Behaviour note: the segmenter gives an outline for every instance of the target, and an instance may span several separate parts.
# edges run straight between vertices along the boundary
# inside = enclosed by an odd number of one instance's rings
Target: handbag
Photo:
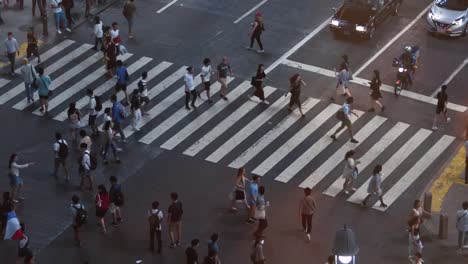
[[[36,82],[36,78],[34,72],[33,67],[34,66],[30,65],[32,78],[33,80],[31,85],[32,89],[37,90],[38,88],[38,86]]]

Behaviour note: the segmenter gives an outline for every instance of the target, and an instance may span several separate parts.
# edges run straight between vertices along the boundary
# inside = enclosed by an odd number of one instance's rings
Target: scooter
[[[394,86],[394,92],[395,96],[399,96],[400,95],[402,90],[404,89],[408,89],[409,83],[410,83],[409,76],[409,72],[407,72],[411,69],[407,69],[402,63],[401,64],[397,58],[394,58],[392,66],[393,65],[394,67],[398,67],[398,70],[396,76],[396,80]]]

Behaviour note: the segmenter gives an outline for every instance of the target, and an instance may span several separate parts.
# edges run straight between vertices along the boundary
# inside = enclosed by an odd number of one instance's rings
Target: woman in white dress
[[[345,181],[343,185],[343,192],[347,195],[350,191],[352,192],[356,191],[356,188],[352,187],[357,178],[358,172],[358,170],[357,165],[361,163],[353,158],[355,153],[352,149],[345,154],[344,163],[345,163],[343,171],[343,177]]]

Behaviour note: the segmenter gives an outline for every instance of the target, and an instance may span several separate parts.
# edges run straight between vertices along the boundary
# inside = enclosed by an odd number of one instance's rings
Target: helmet
[[[412,51],[412,47],[410,46],[406,46],[404,49],[406,52],[411,53]]]

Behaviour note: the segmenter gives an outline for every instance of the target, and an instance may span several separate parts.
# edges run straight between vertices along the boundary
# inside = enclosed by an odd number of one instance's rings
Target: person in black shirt
[[[266,75],[264,71],[264,66],[263,64],[259,64],[257,70],[257,72],[254,78],[253,82],[255,89],[255,91],[253,95],[258,97],[261,101],[261,102],[265,104],[269,104],[265,99],[263,88],[263,82],[266,78]]]
[[[444,119],[446,123],[449,123],[451,119],[447,116],[448,95],[446,91],[447,89],[447,85],[442,85],[441,89],[442,90],[437,93],[436,99],[437,97],[436,115],[434,116],[432,130],[435,130],[434,131],[438,129],[437,124],[441,117],[441,115]]]
[[[174,192],[170,194],[172,202],[168,209],[168,216],[167,220],[169,228],[168,227],[170,242],[170,247],[173,248],[180,245],[181,235],[181,220],[183,213],[183,209],[182,204],[178,199],[178,194]]]
[[[199,245],[199,239],[193,239],[191,242],[191,246],[187,248],[185,252],[187,259],[187,264],[199,264],[198,258],[198,254],[196,249]]]
[[[374,70],[374,75],[372,79],[369,83],[370,87],[370,96],[371,106],[368,111],[369,112],[375,112],[375,105],[379,106],[382,112],[384,112],[385,108],[379,100],[382,96],[380,91],[380,87],[382,84],[380,78],[380,73],[378,70]]]

